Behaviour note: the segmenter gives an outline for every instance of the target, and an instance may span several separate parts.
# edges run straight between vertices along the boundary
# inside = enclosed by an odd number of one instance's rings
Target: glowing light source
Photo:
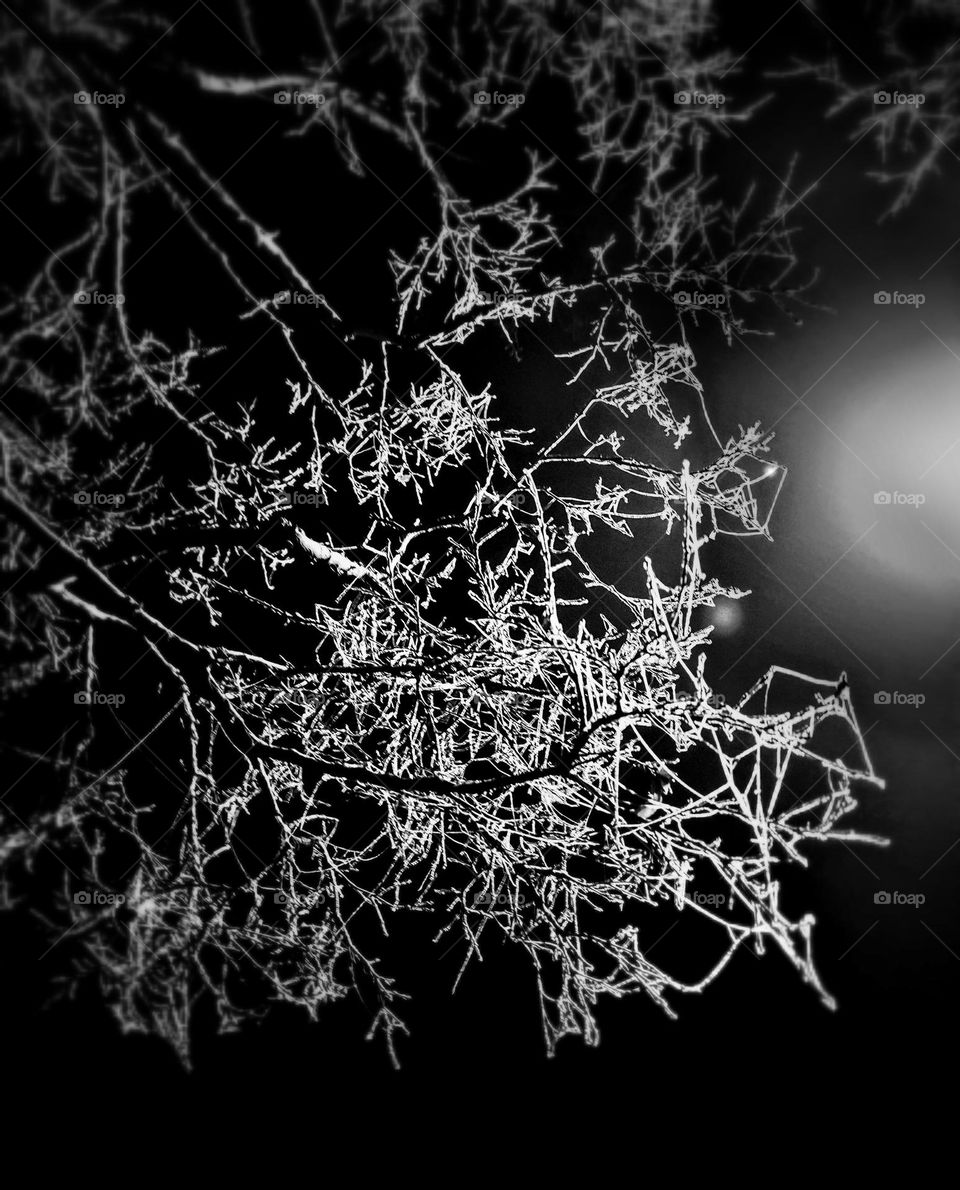
[[[715,607],[707,610],[707,616],[709,623],[713,625],[715,632],[724,635],[730,635],[737,631],[742,624],[743,614],[740,602],[722,597],[717,599]]]
[[[823,480],[842,512],[846,533],[865,534],[857,552],[871,557],[889,572],[914,587],[918,584],[955,593],[958,571],[958,510],[960,506],[960,412],[956,361],[935,342],[900,358],[898,367],[888,368],[885,376],[872,375],[850,404],[845,420],[838,424],[838,436],[848,445],[842,467],[834,465]]]

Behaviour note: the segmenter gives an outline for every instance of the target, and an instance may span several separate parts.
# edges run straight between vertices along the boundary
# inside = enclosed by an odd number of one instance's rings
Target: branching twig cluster
[[[376,998],[373,1026],[393,1044],[404,996],[380,953],[403,914],[430,912],[445,947],[457,944],[465,966],[497,934],[527,952],[537,976],[548,1048],[570,1033],[595,1041],[597,1000],[642,991],[672,1012],[671,993],[703,989],[742,947],[778,947],[827,1001],[811,957],[811,918],[792,918],[781,905],[781,872],[813,841],[855,837],[841,826],[856,781],[877,782],[845,687],[775,667],[739,698],[724,701],[710,683],[704,609],[742,594],[706,576],[703,554],[722,533],[764,534],[783,476],[758,425],[717,435],[690,338],[703,312],[730,335],[760,298],[786,308],[798,298],[784,280],[796,264],[781,195],[763,217],[711,200],[706,160],[722,119],[678,114],[664,89],[710,88],[724,56],[697,57],[710,6],[699,1],[601,4],[560,37],[553,4],[477,4],[477,26],[462,27],[430,0],[343,3],[335,20],[315,4],[317,48],[265,78],[219,75],[200,60],[187,73],[197,93],[240,106],[285,85],[325,94],[294,131],[326,133],[356,173],[378,137],[411,155],[430,181],[434,206],[428,234],[395,246],[374,284],[395,285],[395,322],[368,341],[293,261],[293,250],[205,169],[185,132],[142,103],[117,122],[60,101],[63,68],[31,48],[6,97],[43,152],[50,200],[67,190],[86,217],[1,312],[7,332],[3,379],[18,391],[1,416],[9,696],[23,697],[57,677],[93,696],[121,655],[149,667],[160,713],[143,733],[91,699],[79,731],[46,759],[59,801],[5,821],[3,859],[12,873],[55,851],[69,871],[59,909],[125,1028],[160,1032],[187,1055],[192,1007],[209,995],[225,1028],[277,1001],[316,1011],[356,987]],[[498,201],[477,203],[444,169],[434,127],[444,104],[459,103],[464,122],[517,129],[518,114],[477,110],[469,92],[490,80],[526,90],[563,80],[596,187],[612,169],[637,166],[629,203],[573,279],[549,266],[566,229],[555,201],[567,167],[531,145],[526,178]],[[138,251],[131,211],[160,199],[192,229],[236,294],[242,326],[269,325],[282,341],[290,372],[259,398],[214,396],[206,378],[212,347],[186,335],[176,348],[143,325],[124,278]],[[476,382],[477,354],[504,345],[512,352],[536,338],[561,376],[558,424],[546,431],[508,421],[491,380]],[[238,241],[257,247],[352,353],[353,382],[321,374],[289,305],[248,282]],[[649,953],[670,915],[709,926],[687,970],[667,971]],[[354,74],[340,56],[364,22],[382,75]],[[186,181],[213,190],[218,220],[204,219]],[[98,45],[116,47],[123,25],[107,8]],[[77,305],[73,294],[99,287],[114,295],[107,307]],[[678,288],[715,296],[694,310],[675,304]],[[123,903],[75,900],[88,887],[113,890]],[[826,744],[830,722],[846,732],[846,753]],[[107,763],[98,741],[108,730],[121,739]],[[614,538],[637,565],[610,566]],[[96,493],[106,507],[77,506],[75,492]],[[665,309],[669,330],[650,329]]]

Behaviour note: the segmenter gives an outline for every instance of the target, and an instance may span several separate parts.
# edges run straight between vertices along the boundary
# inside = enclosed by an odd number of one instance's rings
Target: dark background
[[[790,470],[771,524],[774,540],[729,541],[706,558],[715,572],[754,592],[716,636],[711,661],[715,686],[732,698],[774,662],[830,678],[845,670],[873,760],[887,788],[865,790],[849,827],[889,838],[886,849],[836,844],[810,852],[810,867],[787,882],[788,903],[816,914],[815,953],[823,981],[840,1005],[830,1014],[780,957],[742,954],[706,993],[677,1002],[677,1022],[640,998],[600,1005],[602,1044],[593,1051],[568,1038],[552,1061],[544,1058],[534,981],[518,957],[505,952],[470,970],[456,996],[450,994],[460,957],[413,937],[402,983],[412,995],[398,1073],[379,1042],[362,1042],[369,1014],[355,1002],[330,1007],[315,1025],[282,1010],[236,1036],[216,1036],[201,1020],[190,1074],[160,1041],[120,1035],[90,986],[74,1002],[43,1008],[58,970],[57,951],[24,913],[3,918],[4,1079],[20,1098],[64,1115],[105,1110],[148,1128],[167,1112],[197,1119],[220,1105],[258,1118],[296,1108],[328,1121],[404,1110],[433,1121],[470,1105],[472,1126],[572,1112],[580,1128],[618,1103],[646,1122],[681,1101],[697,1122],[731,1113],[746,1130],[753,1113],[768,1113],[787,1132],[809,1117],[828,1130],[840,1112],[857,1111],[896,1127],[909,1107],[942,1101],[956,1065],[955,1007],[960,989],[960,805],[956,796],[960,741],[956,693],[960,650],[960,445],[960,342],[957,283],[960,161],[950,152],[907,213],[879,223],[888,196],[865,177],[877,160],[869,136],[849,152],[849,123],[823,121],[824,97],[810,84],[763,79],[796,52],[831,49],[860,81],[883,76],[875,30],[855,5],[726,7],[726,39],[748,55],[749,85],[773,90],[773,101],[756,123],[736,126],[725,147],[721,185],[784,178],[792,153],[801,153],[799,187],[826,176],[795,208],[802,264],[822,271],[814,298],[832,309],[806,312],[802,328],[783,319],[772,334],[726,345],[709,330],[694,344],[720,435],[755,420],[777,428],[773,456]],[[304,248],[297,259],[322,274],[354,237],[351,227],[324,223],[325,190],[337,185],[336,206],[363,227],[394,201],[375,179],[351,180],[317,160],[316,173],[291,186],[287,144],[268,134],[229,180],[236,192],[257,192],[264,222]],[[218,317],[196,248],[182,222],[145,261],[136,281],[147,291],[171,294],[170,318],[211,332]],[[184,4],[184,18],[156,61],[145,60],[123,83],[175,111],[177,96],[162,93],[181,39],[210,38],[206,61],[254,69],[210,12]],[[245,107],[234,125],[209,97],[190,112],[191,143],[214,176],[274,122],[276,108]],[[381,326],[367,287],[350,287],[353,259],[336,264],[320,288]],[[417,190],[381,222],[365,246],[370,261],[413,220]],[[276,364],[269,339],[230,381],[236,397]],[[877,506],[877,490],[925,493],[922,508]],[[925,293],[923,307],[874,305],[880,289]],[[875,904],[880,890],[925,895],[921,907]],[[923,694],[923,706],[876,704],[880,691]],[[377,173],[401,194],[403,163],[377,160]],[[328,363],[342,349],[320,328],[314,350]],[[194,261],[181,285],[170,288],[170,260]],[[23,215],[30,209],[29,187],[7,199]],[[233,6],[220,5],[216,14],[237,28]],[[530,405],[550,401],[547,384]]]

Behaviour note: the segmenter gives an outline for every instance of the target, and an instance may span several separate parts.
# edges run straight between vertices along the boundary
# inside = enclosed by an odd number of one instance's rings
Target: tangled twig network
[[[136,95],[119,108],[74,103],[75,91],[116,91],[110,71],[158,36],[154,23],[110,3],[85,16],[66,3],[48,6],[50,53],[8,18],[6,105],[37,153],[48,202],[68,196],[74,223],[4,307],[4,384],[18,387],[0,422],[8,698],[45,698],[54,687],[81,692],[73,726],[41,761],[57,797],[3,805],[3,862],[11,898],[53,854],[63,866],[47,912],[56,937],[68,929],[80,968],[94,971],[123,1028],[162,1034],[187,1058],[193,1007],[208,999],[225,1029],[279,1001],[315,1013],[358,988],[374,1006],[371,1027],[394,1047],[405,991],[381,954],[403,914],[429,914],[438,938],[470,964],[496,936],[527,953],[540,996],[546,1047],[571,1034],[597,1042],[597,1002],[642,991],[671,1013],[678,993],[704,989],[743,947],[779,949],[828,1003],[813,961],[810,916],[790,916],[781,903],[782,872],[821,841],[860,837],[845,825],[856,783],[878,784],[841,674],[814,677],[776,666],[735,698],[713,689],[705,608],[745,595],[706,574],[710,546],[725,534],[766,535],[784,475],[759,424],[722,433],[693,351],[699,328],[716,325],[728,339],[756,330],[750,311],[800,309],[788,193],[721,201],[706,163],[726,120],[749,120],[755,109],[677,108],[675,92],[718,93],[736,74],[733,54],[698,49],[713,27],[705,0],[612,0],[572,18],[546,3],[477,3],[474,18],[433,0],[343,2],[334,15],[315,1],[299,6],[309,37],[296,60],[270,60],[257,5],[238,6],[255,70],[181,62],[177,87],[237,120],[286,91],[313,96],[290,115],[287,138],[309,157],[332,154],[357,185],[375,185],[378,151],[409,161],[428,190],[414,235],[399,235],[365,287],[392,287],[392,321],[371,332],[339,294],[207,164],[185,125]],[[167,209],[228,287],[239,346],[145,319],[128,279],[149,246],[135,230],[139,210]],[[538,87],[562,90],[587,181],[600,196],[612,173],[635,166],[628,199],[568,266],[570,170],[528,126],[524,104],[476,101],[477,92],[535,96]],[[499,198],[475,198],[454,143],[502,135],[524,144],[517,180]],[[545,362],[553,409],[546,428],[501,398],[502,370],[534,349]],[[684,972],[659,967],[648,945],[671,920],[705,926]],[[280,345],[287,363],[252,392],[238,363],[259,334]],[[279,278],[271,290],[250,280],[255,255]],[[327,370],[316,338],[343,358]],[[363,33],[363,62],[347,52]]]

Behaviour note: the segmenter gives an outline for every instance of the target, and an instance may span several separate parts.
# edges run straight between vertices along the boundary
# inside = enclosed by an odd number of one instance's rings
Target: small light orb
[[[715,607],[707,609],[708,622],[713,625],[716,633],[724,635],[730,635],[737,631],[742,624],[743,614],[739,601],[723,598],[718,598]]]

